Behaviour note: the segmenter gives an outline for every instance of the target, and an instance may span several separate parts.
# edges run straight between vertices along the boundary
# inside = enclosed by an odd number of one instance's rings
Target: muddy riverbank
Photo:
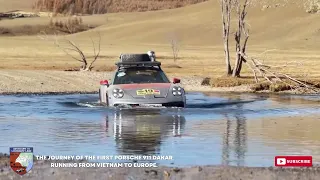
[[[320,167],[304,168],[281,168],[269,167],[263,168],[247,167],[225,166],[200,166],[180,168],[170,167],[144,168],[51,168],[49,162],[39,161],[35,161],[33,168],[30,172],[22,176],[18,175],[11,170],[9,164],[9,156],[0,155],[0,179],[5,180],[19,179],[30,180],[55,179],[60,180],[79,179],[77,180],[88,179],[94,179],[98,180],[107,179],[130,179],[134,180],[139,179],[163,179],[170,180],[168,179],[185,180],[198,179],[209,180],[214,179],[221,180],[225,179],[234,180],[244,179],[248,180],[252,179],[263,180],[279,179],[284,180],[296,180],[300,179],[307,180],[315,180],[320,178]]]

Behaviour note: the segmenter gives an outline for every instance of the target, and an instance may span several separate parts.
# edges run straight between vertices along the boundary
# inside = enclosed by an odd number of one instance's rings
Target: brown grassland
[[[164,69],[169,75],[176,76],[195,75],[206,77],[218,78],[213,85],[217,87],[224,86],[222,83],[230,80],[223,77],[225,73],[220,7],[217,0],[212,0],[176,9],[167,9],[177,7],[169,5],[164,1],[168,6],[155,8],[164,10],[144,12],[131,12],[137,10],[114,10],[117,11],[126,11],[130,12],[112,13],[82,16],[83,27],[97,27],[90,30],[68,35],[66,37],[78,44],[88,56],[93,56],[93,50],[90,37],[95,38],[96,32],[101,33],[101,58],[97,61],[93,70],[100,71],[109,71],[114,69],[114,64],[118,59],[119,53],[139,53],[154,50],[159,59],[163,64]],[[249,9],[247,22],[250,26],[250,36],[247,49],[248,56],[260,57],[264,63],[271,65],[283,65],[290,62],[300,62],[300,65],[286,67],[284,72],[301,79],[317,81],[320,77],[320,55],[319,51],[320,45],[320,14],[309,14],[300,6],[290,3],[284,7],[271,7],[264,10],[260,7],[253,7]],[[41,40],[36,34],[50,25],[50,18],[43,16],[32,18],[22,18],[11,20],[0,20],[0,71],[17,70],[65,70],[77,68],[81,65],[54,46],[52,41]],[[8,1],[0,0],[0,11],[18,9],[26,11],[32,11],[32,5],[36,2],[33,0],[26,0],[22,1],[16,0]],[[239,85],[253,82],[251,70],[244,65],[240,84],[233,79],[228,86]],[[170,44],[171,39],[177,40],[179,48],[178,60],[174,63]],[[233,34],[230,36],[232,64],[235,58]],[[11,32],[20,32],[16,34],[1,34],[1,28]],[[197,1],[186,1],[182,5],[191,4]],[[67,19],[69,17],[57,17],[53,20]],[[28,33],[28,29],[34,29],[33,31]],[[233,33],[235,25],[231,30]],[[140,1],[145,3],[148,1]]]

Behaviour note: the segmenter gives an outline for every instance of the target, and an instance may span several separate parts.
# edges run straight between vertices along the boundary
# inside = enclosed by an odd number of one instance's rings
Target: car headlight
[[[122,89],[114,89],[113,92],[113,96],[116,98],[122,98],[124,95],[124,93]]]
[[[184,92],[183,88],[179,87],[173,87],[172,90],[172,94],[175,96],[181,96]]]

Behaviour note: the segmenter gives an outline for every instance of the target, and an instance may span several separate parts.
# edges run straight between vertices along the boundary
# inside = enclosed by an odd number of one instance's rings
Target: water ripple
[[[319,113],[319,96],[285,96],[242,94],[215,94],[189,93],[187,97],[187,108],[165,108],[117,109],[104,107],[97,102],[98,95],[32,95],[0,96],[0,135],[5,138],[0,138],[0,152],[8,153],[9,146],[33,146],[36,154],[68,155],[106,155],[129,154],[141,155],[145,154],[172,155],[175,159],[171,161],[156,161],[167,166],[173,164],[177,166],[215,164],[256,166],[272,166],[274,156],[281,154],[310,154],[315,156],[314,162],[320,161],[320,134],[316,127],[320,126],[319,116],[307,117],[308,114]],[[295,118],[298,115],[302,117]]]

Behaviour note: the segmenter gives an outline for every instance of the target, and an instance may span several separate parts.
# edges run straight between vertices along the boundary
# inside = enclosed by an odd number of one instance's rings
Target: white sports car
[[[177,107],[185,107],[186,103],[186,98],[184,89],[180,85],[180,79],[174,78],[171,83],[161,68],[161,63],[155,60],[154,52],[150,51],[146,54],[124,54],[120,56],[120,62],[116,63],[117,67],[118,67],[110,84],[107,80],[100,81],[100,87],[99,92],[100,102],[109,106],[129,106],[133,107],[138,106],[154,106]]]

